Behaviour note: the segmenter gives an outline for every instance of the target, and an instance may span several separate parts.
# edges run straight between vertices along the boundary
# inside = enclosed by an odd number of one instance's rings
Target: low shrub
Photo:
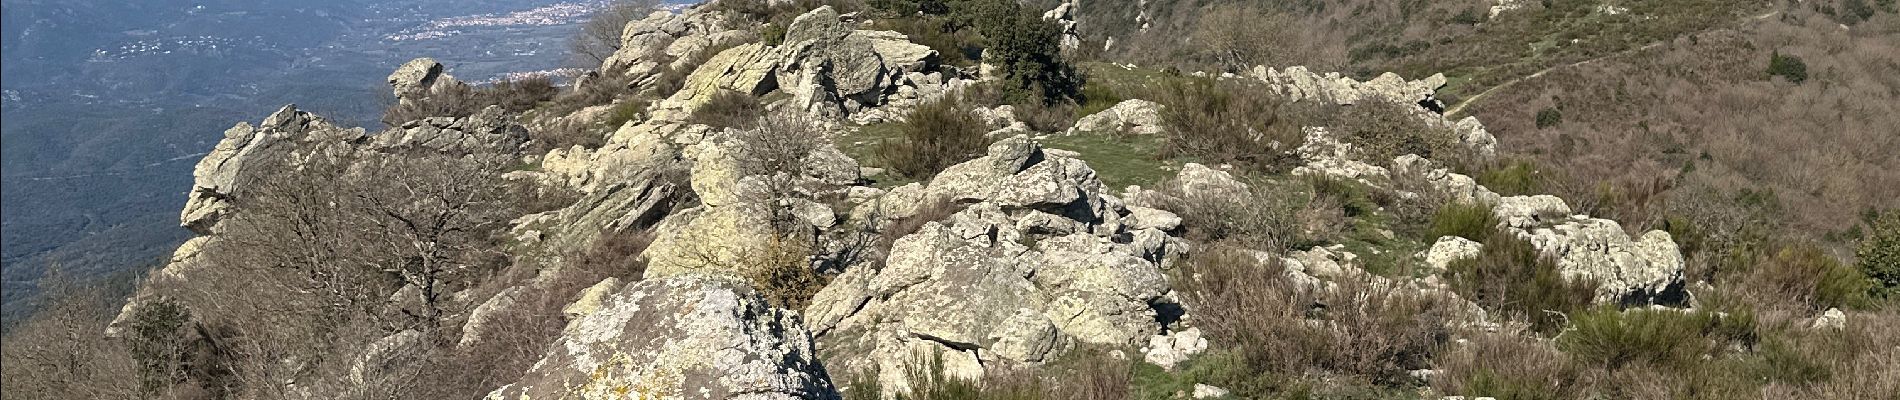
[[[1212,339],[1237,352],[1238,362],[1253,374],[1278,374],[1288,376],[1307,376],[1313,373],[1341,374],[1381,387],[1408,387],[1414,379],[1407,371],[1428,367],[1430,358],[1449,338],[1449,332],[1442,322],[1454,318],[1445,299],[1406,290],[1377,290],[1369,283],[1353,279],[1339,281],[1337,290],[1302,285],[1287,279],[1277,257],[1258,257],[1256,253],[1230,243],[1215,243],[1186,260],[1178,270],[1177,288],[1185,305],[1196,311],[1198,324]]]
[[[1435,361],[1441,373],[1431,379],[1431,386],[1446,395],[1489,396],[1501,399],[1524,400],[1553,400],[1585,398],[1591,382],[1584,368],[1573,361],[1572,357],[1535,338],[1513,335],[1475,335],[1468,341],[1443,351]]]
[[[1469,152],[1448,126],[1430,124],[1413,114],[1422,112],[1416,104],[1383,99],[1375,99],[1360,102],[1344,109],[1329,125],[1359,150],[1361,159],[1369,163],[1390,167],[1393,159],[1401,155],[1414,154],[1455,166],[1470,165],[1472,157],[1466,156]]]
[[[1476,179],[1478,183],[1499,194],[1505,196],[1533,195],[1544,192],[1542,178],[1533,162],[1525,160],[1519,160],[1506,163],[1498,167],[1488,168],[1479,173]]]
[[[893,245],[896,240],[916,232],[929,222],[945,220],[954,214],[964,209],[964,205],[945,198],[933,198],[921,204],[910,216],[893,221],[879,232],[880,238],[877,244],[880,248],[887,250]]]
[[[1820,248],[1812,245],[1791,245],[1782,248],[1771,255],[1759,257],[1741,278],[1743,285],[1754,293],[1758,301],[1768,304],[1780,302],[1791,302],[1809,311],[1817,311],[1835,307],[1849,308],[1866,305],[1870,285],[1867,277],[1858,270],[1836,260]]]
[[[1449,203],[1440,208],[1430,221],[1428,240],[1434,240],[1439,237],[1448,236],[1456,236],[1479,242],[1487,242],[1497,232],[1499,221],[1491,208],[1483,204]]]
[[[1269,182],[1253,182],[1245,192],[1198,191],[1190,192],[1182,189],[1179,182],[1168,182],[1161,190],[1169,194],[1161,208],[1174,211],[1181,217],[1186,238],[1202,243],[1225,241],[1248,244],[1254,248],[1270,250],[1284,249],[1299,241],[1296,237],[1298,225],[1297,212],[1309,199],[1297,191],[1286,190]]]
[[[630,121],[637,121],[643,119],[649,103],[645,101],[628,99],[614,104],[600,121],[601,126],[610,131],[615,130]]]
[[[1077,106],[1071,101],[1063,101],[1051,104],[1035,102],[1013,105],[1014,115],[1032,129],[1039,132],[1062,132],[1073,126],[1077,118],[1076,113]]]
[[[1770,76],[1779,76],[1793,83],[1799,84],[1805,81],[1808,76],[1806,63],[1800,58],[1792,55],[1784,55],[1776,51],[1771,54],[1771,58],[1766,73]]]
[[[709,125],[718,128],[750,129],[765,112],[764,107],[757,98],[748,94],[730,90],[720,90],[709,99],[707,103],[694,110],[689,120],[692,123]]]
[[[1554,107],[1547,107],[1540,110],[1535,114],[1534,121],[1534,125],[1539,129],[1544,129],[1557,126],[1562,123],[1562,116],[1561,111]]]
[[[818,273],[812,262],[812,248],[807,239],[785,235],[775,235],[761,253],[752,254],[746,264],[747,277],[772,306],[792,310],[802,310],[830,279]]]
[[[551,149],[563,149],[579,146],[590,149],[595,149],[605,145],[607,132],[601,124],[590,121],[583,121],[576,119],[563,119],[550,122],[539,128],[529,130],[529,136],[534,144],[531,154],[544,154]]]
[[[1508,233],[1500,232],[1490,235],[1478,257],[1451,262],[1445,273],[1449,286],[1456,292],[1495,314],[1528,321],[1534,331],[1548,334],[1556,332],[1567,321],[1565,316],[1587,309],[1595,296],[1596,283],[1592,282],[1575,282],[1565,279],[1557,269],[1555,262],[1538,251],[1527,241]]]
[[[1718,356],[1731,345],[1752,346],[1756,342],[1755,322],[1751,313],[1719,314],[1702,310],[1690,311],[1648,309],[1635,309],[1620,311],[1610,306],[1574,314],[1574,327],[1557,338],[1557,346],[1581,361],[1614,370],[1637,364],[1665,367],[1672,367],[1693,363],[1705,356]]]
[[[581,251],[572,259],[578,274],[585,275],[579,280],[595,282],[606,277],[614,277],[628,282],[637,281],[643,277],[647,264],[643,253],[657,235],[649,230],[618,230],[604,233],[592,245]]]
[[[892,173],[924,181],[947,167],[980,157],[989,143],[985,124],[973,114],[967,111],[959,99],[950,96],[937,101],[921,105],[911,112],[903,122],[896,124],[901,137],[894,140],[880,141],[874,151],[875,155]]]
[[[554,85],[552,77],[545,75],[534,75],[519,79],[506,80],[495,83],[483,90],[492,103],[510,112],[523,112],[534,108],[544,102],[552,100],[556,95],[560,93],[560,89]]]
[[[1288,168],[1299,160],[1288,151],[1305,141],[1299,123],[1284,115],[1288,102],[1263,88],[1236,80],[1218,81],[1202,78],[1163,81],[1147,96],[1165,107],[1161,114],[1167,137],[1160,150],[1160,156],[1164,158],[1187,157],[1210,163],[1229,163],[1265,171],[1273,171]]]

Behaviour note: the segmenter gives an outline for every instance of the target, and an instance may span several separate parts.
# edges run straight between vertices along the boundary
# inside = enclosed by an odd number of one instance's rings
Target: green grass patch
[[[1139,185],[1152,188],[1171,178],[1187,160],[1176,159],[1170,160],[1158,160],[1156,155],[1162,139],[1156,136],[1136,136],[1118,137],[1094,134],[1080,134],[1069,136],[1053,136],[1041,141],[1044,147],[1074,151],[1080,154],[1079,158],[1089,164],[1108,188],[1118,190],[1129,185]]]

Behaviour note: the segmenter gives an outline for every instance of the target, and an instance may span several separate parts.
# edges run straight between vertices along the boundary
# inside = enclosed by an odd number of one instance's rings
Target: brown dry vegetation
[[[1660,197],[1672,203],[1694,203],[1697,211],[1673,204],[1667,208],[1704,214],[1746,214],[1762,211],[1778,232],[1817,240],[1854,227],[1865,210],[1900,208],[1900,137],[1894,131],[1900,120],[1900,19],[1890,15],[1843,30],[1823,16],[1798,9],[1733,30],[1723,30],[1681,38],[1649,50],[1553,72],[1495,93],[1469,108],[1499,137],[1501,150],[1534,159],[1549,181],[1544,188],[1584,204],[1584,211],[1610,211],[1630,200],[1591,201],[1602,197],[1659,192],[1635,197]],[[1797,84],[1765,74],[1772,53],[1797,55],[1808,64],[1809,80]],[[1635,230],[1663,220],[1662,207],[1623,207],[1648,209],[1632,212],[1607,212]],[[1563,110],[1563,124],[1536,130],[1533,113],[1548,106]],[[1709,197],[1735,199],[1727,204],[1710,204]],[[1714,215],[1683,215],[1699,222]]]

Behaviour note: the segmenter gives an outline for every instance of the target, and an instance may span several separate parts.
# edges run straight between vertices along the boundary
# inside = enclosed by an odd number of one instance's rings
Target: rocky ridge
[[[1143,360],[1169,368],[1220,343],[1201,337],[1193,311],[1176,300],[1169,269],[1195,245],[1180,237],[1183,219],[1166,208],[1168,194],[1134,187],[1112,194],[1086,161],[1041,147],[1007,108],[977,110],[1000,138],[981,157],[950,167],[929,181],[884,189],[868,186],[857,162],[829,143],[811,149],[803,176],[783,177],[746,170],[737,163],[748,151],[729,130],[688,122],[692,112],[723,90],[771,98],[767,109],[809,116],[827,127],[892,119],[918,103],[960,90],[976,77],[935,63],[935,53],[893,32],[854,29],[854,18],[822,6],[793,20],[781,45],[760,44],[733,16],[702,6],[679,13],[656,13],[626,26],[621,50],[602,65],[601,72],[625,74],[642,87],[669,69],[691,69],[680,89],[606,135],[606,144],[525,155],[528,128],[494,107],[465,118],[425,118],[377,133],[335,127],[315,116],[287,106],[255,126],[239,123],[199,165],[180,223],[201,235],[184,244],[155,279],[188,280],[192,269],[207,266],[195,250],[222,237],[217,223],[240,209],[245,172],[265,159],[336,156],[336,152],[393,156],[412,151],[507,154],[540,166],[505,176],[580,194],[572,205],[514,220],[509,234],[538,255],[591,246],[607,231],[654,229],[658,236],[642,256],[649,265],[644,279],[623,283],[613,277],[591,285],[561,310],[568,320],[558,339],[520,379],[492,391],[490,399],[655,397],[660,398],[835,398],[843,377],[869,373],[891,395],[914,387],[905,369],[924,359],[941,359],[950,376],[975,379],[1003,370],[1037,367],[1083,345],[1133,349]],[[1350,143],[1321,128],[1307,128],[1307,141],[1294,150],[1306,164],[1295,173],[1338,176],[1392,189],[1406,181],[1455,201],[1489,206],[1505,228],[1554,258],[1567,277],[1595,279],[1601,302],[1681,304],[1682,257],[1667,232],[1628,236],[1615,221],[1573,214],[1563,200],[1550,196],[1500,196],[1468,177],[1413,154],[1386,161],[1360,159]],[[1258,68],[1249,76],[1288,98],[1347,106],[1377,96],[1421,105],[1412,115],[1454,133],[1460,144],[1487,158],[1497,142],[1473,117],[1451,122],[1430,110],[1443,75],[1410,82],[1389,73],[1367,82],[1295,68]],[[799,217],[789,233],[817,238],[812,263],[837,273],[802,312],[773,306],[746,278],[780,238],[762,229],[779,209]],[[1323,288],[1345,279],[1369,280],[1375,288],[1451,293],[1433,280],[1380,278],[1357,268],[1358,256],[1337,246],[1322,246],[1278,257],[1291,281]],[[1159,103],[1129,100],[1077,122],[1069,135],[1099,132],[1160,133]],[[841,257],[856,228],[887,229],[936,203],[958,209],[862,258]],[[433,60],[419,59],[402,66],[387,79],[399,99],[414,99],[456,82]],[[1217,168],[1187,163],[1172,182],[1184,193],[1245,194],[1249,186]],[[478,342],[486,316],[515,306],[516,289],[480,298],[469,292],[460,343]],[[370,375],[396,349],[420,345],[414,330],[389,334],[361,354],[360,375]],[[1444,237],[1418,257],[1434,267],[1477,255],[1482,246],[1466,238]],[[804,196],[844,198],[827,204],[772,192],[768,185],[781,178],[794,180]],[[1468,325],[1492,324],[1475,305],[1469,305]],[[555,257],[536,279],[559,274],[565,260]],[[1226,390],[1198,385],[1193,392],[1218,397]],[[597,109],[551,118],[583,118]]]

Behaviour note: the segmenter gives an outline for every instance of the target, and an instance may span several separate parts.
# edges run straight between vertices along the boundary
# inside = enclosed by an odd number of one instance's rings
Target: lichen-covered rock
[[[1548,228],[1512,229],[1514,233],[1529,240],[1540,252],[1555,259],[1559,271],[1567,279],[1597,282],[1597,301],[1636,305],[1651,304],[1680,304],[1686,301],[1684,287],[1683,258],[1668,232],[1650,231],[1634,241],[1614,220],[1574,217]]]
[[[1226,172],[1213,169],[1197,163],[1186,163],[1182,168],[1174,181],[1179,187],[1183,195],[1192,197],[1209,196],[1241,196],[1248,192],[1248,185],[1234,178]]]
[[[776,78],[772,74],[779,61],[773,57],[770,49],[760,43],[750,43],[721,51],[696,68],[686,78],[680,90],[670,97],[664,110],[677,119],[683,120],[722,91],[733,91],[751,96],[759,96],[777,88]],[[667,118],[667,115],[656,115],[655,118]]]
[[[1069,134],[1084,133],[1112,133],[1142,135],[1156,135],[1164,131],[1161,113],[1163,106],[1150,100],[1130,99],[1121,102],[1106,110],[1078,119],[1073,127],[1069,130]]]
[[[562,308],[562,314],[571,321],[576,321],[599,310],[603,305],[606,298],[620,287],[621,282],[618,278],[608,277],[582,291],[575,300]]]
[[[628,23],[622,32],[618,49],[604,60],[601,66],[602,71],[617,71],[632,79],[635,84],[643,84],[667,69],[681,67],[680,63],[692,59],[694,54],[705,50],[741,42],[756,37],[749,32],[749,28],[737,23],[727,13],[712,7],[693,7],[682,12],[656,11],[644,18]]]
[[[1423,257],[1426,265],[1436,270],[1446,270],[1451,263],[1460,260],[1478,257],[1482,250],[1482,244],[1462,237],[1452,236],[1445,236],[1437,239],[1430,249],[1426,251]]]
[[[1313,72],[1302,66],[1288,67],[1282,70],[1256,65],[1251,76],[1266,83],[1269,88],[1296,101],[1311,100],[1328,101],[1341,105],[1351,105],[1373,97],[1406,103],[1427,101],[1436,90],[1446,84],[1446,78],[1441,74],[1435,74],[1422,80],[1408,81],[1390,72],[1363,83],[1335,72],[1322,74]]]
[[[1434,161],[1412,154],[1406,154],[1393,159],[1392,175],[1394,179],[1411,179],[1421,183],[1428,189],[1436,192],[1449,201],[1468,204],[1497,204],[1502,197],[1479,184],[1470,176],[1454,173],[1447,168],[1439,167]]]
[[[1810,325],[1810,329],[1822,330],[1823,329],[1840,330],[1845,328],[1847,323],[1847,318],[1844,312],[1837,308],[1829,308],[1819,316],[1815,318]]]
[[[1363,182],[1386,178],[1390,175],[1385,168],[1360,161],[1355,145],[1344,141],[1329,129],[1318,127],[1305,127],[1305,141],[1296,150],[1306,164],[1294,169],[1292,173],[1296,175],[1317,175],[1359,180]]]
[[[600,309],[584,317],[566,329],[544,357],[518,381],[489,393],[488,400],[661,398],[684,399],[825,399],[838,397],[824,366],[815,358],[810,336],[795,312],[768,307],[762,296],[737,279],[700,275],[684,275],[636,282],[608,297]]]
[[[985,156],[950,167],[939,173],[928,188],[929,196],[966,202],[991,201],[1010,209],[1033,209],[1058,215],[1086,224],[1109,223],[1119,224],[1119,219],[1108,220],[1107,200],[1096,172],[1079,159],[1055,156],[1044,152],[1026,137],[1021,135],[992,144]]]
[[[938,55],[936,51],[931,49],[927,46],[910,42],[908,37],[900,32],[888,31],[856,30],[851,35],[869,40],[874,50],[883,60],[887,68],[897,73],[904,74],[922,71],[934,61]]]
[[[1185,245],[1158,228],[1178,225],[1165,211],[1149,210],[1136,219],[1121,201],[1100,192],[1101,182],[1081,160],[1048,154],[1024,136],[996,142],[985,156],[954,166],[928,184],[898,187],[859,207],[899,215],[914,212],[916,201],[939,196],[968,204],[964,209],[894,241],[880,269],[850,267],[813,298],[809,319],[820,335],[818,344],[835,370],[847,375],[879,369],[878,380],[888,392],[901,393],[910,387],[909,377],[900,372],[919,361],[941,356],[954,376],[978,376],[999,365],[1032,364],[1051,360],[1083,342],[1125,347],[1139,345],[1180,317],[1181,308],[1168,297],[1169,285],[1161,265],[1185,251]],[[1146,221],[1141,229],[1132,229],[1126,220]]]
[[[1572,215],[1571,209],[1563,199],[1550,195],[1534,195],[1532,196],[1513,196],[1500,198],[1498,203],[1493,208],[1493,212],[1505,227],[1521,229],[1533,229],[1542,225],[1560,222]]]

